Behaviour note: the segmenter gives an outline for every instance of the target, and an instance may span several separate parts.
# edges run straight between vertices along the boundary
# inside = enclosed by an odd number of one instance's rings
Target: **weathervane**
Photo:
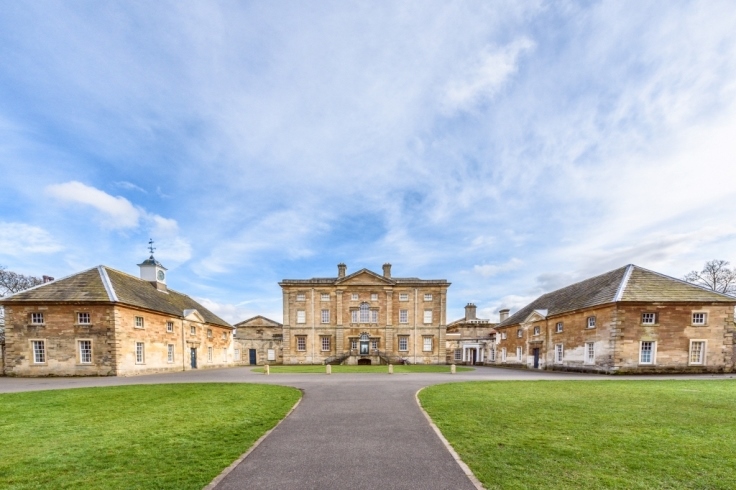
[[[154,240],[153,242],[152,238],[150,239],[149,240],[149,247],[148,247],[151,254],[152,255],[153,255],[155,248],[153,246]]]

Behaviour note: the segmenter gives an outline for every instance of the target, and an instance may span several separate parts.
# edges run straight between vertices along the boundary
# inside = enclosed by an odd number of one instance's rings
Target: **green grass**
[[[284,417],[301,395],[297,389],[276,386],[237,384],[176,384],[172,385],[145,385],[4,394],[0,395],[0,432],[2,436],[0,454],[0,488],[21,489],[107,488],[112,489],[201,489],[243,453],[262,435]]]
[[[487,489],[615,488],[622,489],[736,489],[736,380],[654,381],[622,381],[477,382],[439,385],[426,388],[419,395],[422,404],[450,443]]]
[[[276,365],[270,367],[270,373],[274,374],[317,373],[324,374],[326,371],[326,366],[322,365]],[[446,365],[394,365],[394,373],[398,374],[403,373],[450,373],[450,366]],[[358,365],[332,365],[332,373],[336,374],[343,373],[388,373],[388,366],[384,365],[356,366]],[[455,369],[459,372],[464,371],[472,371],[473,368],[459,366]],[[262,367],[251,370],[255,372],[264,372],[264,368]]]

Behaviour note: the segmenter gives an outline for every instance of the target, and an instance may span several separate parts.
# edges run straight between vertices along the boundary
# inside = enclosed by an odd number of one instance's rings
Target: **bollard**
[[[451,374],[455,374],[456,372],[456,366],[457,365],[453,364],[451,366]]]
[[[326,367],[326,374],[328,375],[332,373],[331,365],[329,364],[327,364]]]
[[[265,366],[264,364],[264,375],[269,375],[270,373],[270,367],[267,363]]]
[[[393,374],[393,366],[392,364],[388,364],[388,374]]]

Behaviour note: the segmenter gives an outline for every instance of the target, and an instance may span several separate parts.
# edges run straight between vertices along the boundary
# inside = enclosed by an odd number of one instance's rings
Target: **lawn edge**
[[[415,394],[415,400],[419,408],[427,420],[429,424],[458,465],[477,490],[486,490],[485,488],[468,466],[468,465],[464,463],[460,457],[444,436],[423,407],[419,399],[419,393],[427,387],[422,387]]]
[[[230,473],[241,463],[275,430],[279,427],[298,406],[303,398],[303,390],[300,390],[302,395],[300,397],[283,418],[271,429],[267,431],[256,441],[253,444],[248,450],[227,467],[206,486],[202,490],[212,490]]]

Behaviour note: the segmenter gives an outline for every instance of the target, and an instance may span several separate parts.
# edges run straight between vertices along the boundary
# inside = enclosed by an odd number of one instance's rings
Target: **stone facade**
[[[490,320],[477,318],[476,311],[476,304],[468,303],[465,307],[465,317],[452,322],[447,326],[446,341],[446,348],[447,352],[446,363],[451,364],[482,365],[491,357],[495,342],[496,332],[494,328],[495,324],[491,323]]]
[[[256,316],[234,325],[236,329],[234,336],[234,340],[236,344],[236,364],[242,365],[283,364],[283,324],[262,316]]]
[[[545,295],[499,324],[494,365],[556,370],[610,373],[678,373],[733,372],[735,368],[734,316],[735,298],[722,295],[634,266],[623,268]],[[588,307],[576,307],[587,303]]]
[[[187,296],[166,288],[162,280],[156,285],[104,266],[100,266],[2,299],[6,315],[6,352],[3,365],[4,374],[11,376],[86,376],[133,375],[232,366],[234,359],[234,345],[232,341],[232,327]]]
[[[446,362],[445,340],[446,322],[446,296],[449,283],[445,280],[423,280],[415,278],[392,278],[390,264],[384,264],[382,276],[365,269],[346,276],[346,265],[339,264],[337,278],[318,278],[303,280],[283,280],[280,284],[283,296],[283,364],[320,364],[334,362],[353,364],[407,363],[442,364]]]

